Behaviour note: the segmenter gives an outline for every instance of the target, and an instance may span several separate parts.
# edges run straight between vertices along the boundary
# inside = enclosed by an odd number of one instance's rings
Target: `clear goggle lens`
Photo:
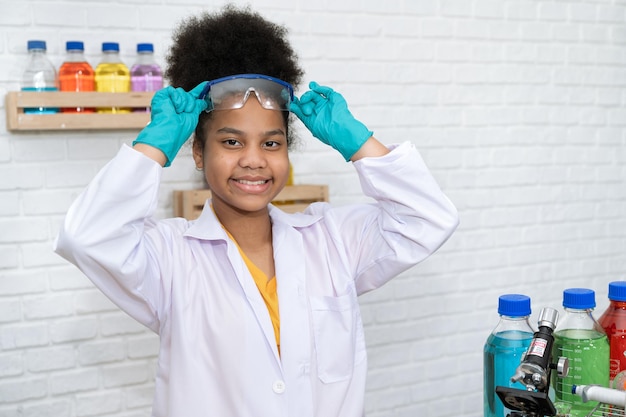
[[[207,102],[208,106],[205,112],[210,112],[216,110],[225,110],[238,109],[243,107],[251,95],[254,95],[263,108],[271,110],[289,111],[290,104],[294,97],[293,88],[290,84],[279,79],[263,75],[255,74],[241,74],[222,78],[211,81],[204,88],[199,97]]]

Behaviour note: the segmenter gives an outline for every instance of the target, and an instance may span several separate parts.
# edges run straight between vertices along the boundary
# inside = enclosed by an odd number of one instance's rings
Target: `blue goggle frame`
[[[209,81],[200,94],[198,98],[206,100],[208,106],[205,112],[210,112],[216,110],[225,110],[238,109],[243,107],[252,93],[254,94],[263,108],[271,110],[289,111],[290,105],[294,98],[294,94],[293,87],[289,83],[273,77],[259,74],[239,74]]]

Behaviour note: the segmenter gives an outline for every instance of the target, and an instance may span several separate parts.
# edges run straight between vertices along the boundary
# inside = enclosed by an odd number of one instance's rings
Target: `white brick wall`
[[[562,289],[579,285],[597,290],[598,315],[605,309],[608,281],[626,279],[626,3],[618,0],[494,0],[328,1],[258,0],[250,3],[271,19],[287,25],[309,79],[331,85],[344,94],[356,116],[367,123],[384,143],[412,140],[419,148],[441,185],[460,209],[461,227],[438,254],[381,289],[362,298],[370,361],[367,401],[367,416],[480,416],[482,412],[482,344],[497,321],[497,296],[509,292],[524,292],[533,298],[533,321],[542,306],[560,307]],[[65,417],[99,416],[136,417],[149,415],[157,350],[156,337],[130,319],[99,293],[81,273],[51,252],[52,241],[69,203],[122,144],[133,140],[134,131],[7,133],[3,110],[0,114],[0,417],[34,416]],[[123,59],[131,65],[136,42],[153,41],[161,64],[170,41],[171,30],[181,17],[220,5],[222,1],[164,0],[151,5],[138,2],[0,0],[0,96],[17,89],[28,38],[47,39],[50,57],[57,66],[63,61],[65,40],[83,39],[88,59],[96,65],[101,41],[120,41]],[[297,183],[329,183],[333,203],[363,202],[353,170],[338,154],[303,133],[300,149],[292,154]],[[159,216],[172,215],[171,190],[200,185],[187,148],[165,173]]]

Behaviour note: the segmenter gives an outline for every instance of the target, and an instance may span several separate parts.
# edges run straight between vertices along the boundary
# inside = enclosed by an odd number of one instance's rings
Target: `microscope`
[[[567,358],[563,357],[559,358],[556,364],[552,362],[552,349],[554,338],[552,334],[556,326],[558,312],[551,308],[543,308],[540,313],[538,321],[538,331],[534,333],[531,343],[515,373],[511,378],[512,382],[520,382],[527,388],[525,390],[500,386],[496,386],[496,393],[505,406],[513,411],[506,417],[534,417],[555,416],[557,412],[555,406],[548,396],[550,383],[551,371],[556,370],[559,377],[567,376],[569,366]]]

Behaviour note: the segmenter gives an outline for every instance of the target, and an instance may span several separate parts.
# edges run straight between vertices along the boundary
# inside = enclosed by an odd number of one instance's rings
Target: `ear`
[[[193,158],[196,166],[196,169],[201,170],[204,168],[203,157],[203,146],[197,138],[194,138],[193,142],[192,151]]]

